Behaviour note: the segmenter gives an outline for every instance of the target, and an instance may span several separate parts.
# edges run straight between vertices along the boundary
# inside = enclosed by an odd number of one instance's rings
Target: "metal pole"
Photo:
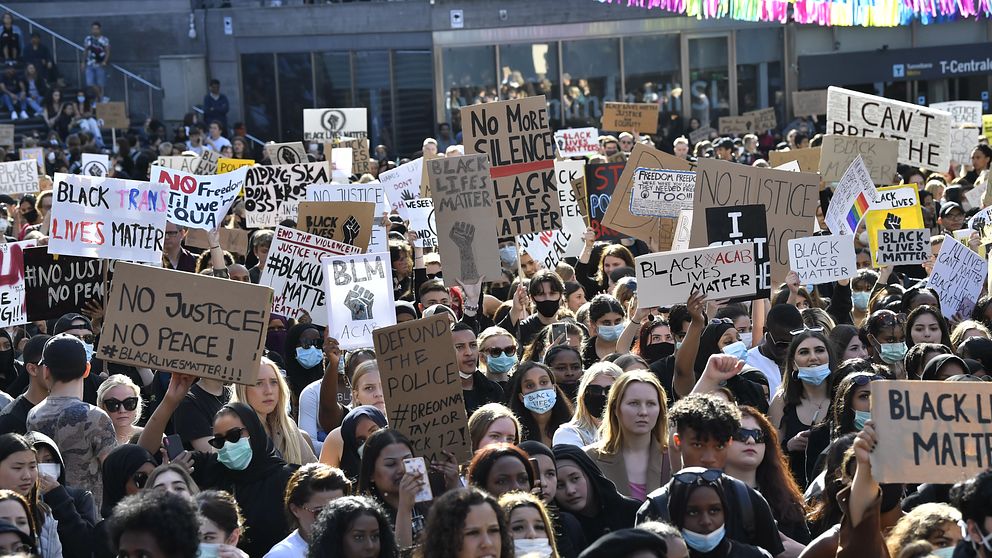
[[[125,110],[127,111],[129,106],[129,102],[128,81],[128,77],[125,73],[123,76],[124,82],[124,94]]]
[[[148,113],[150,118],[154,118],[154,97],[152,88],[145,86],[148,93]]]

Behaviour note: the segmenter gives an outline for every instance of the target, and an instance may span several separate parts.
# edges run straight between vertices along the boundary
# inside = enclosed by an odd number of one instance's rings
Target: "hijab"
[[[923,380],[937,380],[940,369],[949,362],[955,362],[960,366],[966,375],[970,370],[964,360],[957,356],[952,354],[941,354],[932,358],[925,366],[921,378]]]
[[[18,371],[15,365],[15,354],[14,341],[5,328],[0,328],[0,335],[7,340],[12,349],[5,351],[0,351],[0,390],[9,393],[11,392],[11,387],[18,378]]]
[[[123,444],[111,451],[104,460],[102,466],[103,493],[101,508],[101,514],[105,519],[111,517],[114,508],[126,495],[126,484],[142,465],[149,463],[156,465],[154,457],[144,448],[136,444]]]
[[[272,440],[267,434],[256,412],[247,403],[233,402],[224,406],[224,408],[237,414],[248,431],[250,437],[249,442],[252,449],[252,458],[247,467],[242,471],[236,471],[228,469],[222,465],[235,484],[253,482],[263,479],[274,471],[285,467],[286,463],[276,449]]]
[[[280,331],[267,330],[265,345],[266,349],[283,357],[284,362],[286,355],[284,352],[288,333],[285,329]],[[277,314],[270,314],[270,321],[274,319],[280,321],[284,328],[288,328],[288,320],[284,316]]]
[[[731,324],[722,322],[721,323],[709,324],[705,327],[702,333],[694,365],[694,369],[698,377],[705,368],[709,357],[714,354],[718,354],[722,352],[718,346],[719,340],[726,331],[735,327]]]
[[[387,427],[387,420],[384,414],[376,407],[369,405],[363,405],[351,410],[344,418],[341,425],[342,446],[341,469],[349,479],[357,479],[361,465],[361,457],[358,452],[359,445],[356,439],[356,429],[360,420],[367,417],[381,428]]]
[[[304,388],[311,383],[322,378],[324,369],[321,362],[311,368],[304,368],[296,358],[296,350],[303,333],[310,329],[321,331],[318,326],[311,324],[295,324],[286,334],[283,354],[285,358],[286,374],[287,381],[293,393],[298,397]]]
[[[556,462],[560,467],[562,459],[571,461],[582,470],[588,481],[590,494],[595,498],[596,506],[592,516],[573,512],[582,526],[588,540],[595,540],[609,532],[627,528],[634,524],[636,512],[640,506],[640,502],[620,494],[611,480],[606,477],[581,447],[568,444],[557,444],[552,449]]]

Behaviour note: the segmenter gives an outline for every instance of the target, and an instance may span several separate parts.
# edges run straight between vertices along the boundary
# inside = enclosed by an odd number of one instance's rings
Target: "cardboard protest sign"
[[[349,350],[373,346],[373,330],[396,324],[391,266],[389,252],[348,256],[328,256],[321,261],[325,279],[326,304],[329,335],[338,340],[342,349]]]
[[[430,318],[414,320],[376,330],[373,335],[375,349],[390,427],[404,434],[410,441],[417,456],[422,456],[433,463],[446,459],[442,451],[452,452],[459,463],[471,459],[472,449],[468,430],[459,369],[447,320],[444,316],[437,315]]]
[[[20,160],[36,160],[40,172],[42,175],[45,168],[45,159],[44,148],[40,147],[35,147],[31,148],[20,148]]]
[[[217,174],[217,170],[219,165],[220,156],[219,152],[211,149],[204,149],[200,158],[200,162],[197,173],[205,175],[212,175]]]
[[[676,223],[674,237],[671,248],[672,251],[680,251],[687,250],[689,245],[693,215],[692,210],[682,210]],[[763,206],[762,206],[762,215],[764,215]],[[760,274],[759,277],[758,275],[760,289]]]
[[[718,135],[717,131],[711,127],[701,127],[689,133],[689,142],[694,145],[703,141],[709,140],[710,138]]]
[[[367,137],[361,138],[342,138],[331,144],[325,144],[325,153],[327,153],[328,145],[332,145],[331,149],[335,149],[344,148],[351,149],[352,159],[352,173],[359,177],[365,174],[371,173],[371,166],[369,145],[369,141]]]
[[[33,193],[38,191],[38,167],[34,160],[22,160],[0,163],[0,193],[5,194]]]
[[[791,161],[797,161],[802,172],[813,173],[818,172],[821,153],[821,148],[817,147],[815,148],[793,149],[786,151],[773,151],[769,152],[769,164],[773,167],[777,167]]]
[[[950,144],[951,160],[960,164],[971,164],[971,154],[977,145],[980,135],[980,129],[972,127],[967,127],[963,128],[951,128]]]
[[[316,235],[282,226],[277,227],[259,283],[273,288],[272,312],[297,320],[307,313],[313,322],[322,326],[327,326],[327,313],[325,300],[323,260],[331,256],[359,253],[359,248]]]
[[[786,239],[812,235],[818,199],[819,176],[815,174],[756,168],[712,159],[701,159],[697,170],[697,183],[694,199],[694,216],[690,246],[698,247],[707,245],[705,215],[705,208],[742,205],[763,204],[767,210],[766,221],[768,225],[768,249],[771,262],[772,283],[782,283],[789,270],[789,259]]]
[[[14,147],[15,127],[13,124],[0,124],[0,146],[10,147]]]
[[[774,107],[766,108],[747,112],[742,115],[748,118],[753,122],[753,129],[757,132],[764,132],[777,127],[777,120]]]
[[[379,179],[386,196],[392,207],[405,219],[410,218],[405,213],[404,202],[416,199],[421,197],[421,181],[423,170],[423,157],[415,160],[380,174]]]
[[[754,297],[756,286],[754,279],[755,265],[755,248],[753,242],[725,246],[709,247],[676,252],[652,253],[635,258],[635,270],[638,283],[638,307],[643,308],[672,305],[685,302],[693,292],[701,292],[714,300],[737,297]]]
[[[92,300],[103,301],[105,288],[103,271],[104,261],[99,259],[49,254],[45,247],[27,248],[23,253],[23,264],[27,321],[38,321],[56,319],[67,313],[80,312],[84,307],[85,303]]]
[[[415,246],[419,247],[436,248],[438,240],[436,220],[434,204],[432,198],[419,198],[403,202],[403,212],[408,216],[409,222],[409,229],[417,233],[417,237],[414,242]]]
[[[249,167],[255,164],[254,160],[248,159],[220,158],[219,157],[217,167],[216,174],[224,174],[238,169],[244,167]]]
[[[988,262],[962,243],[945,241],[941,246],[931,273],[927,281],[928,286],[938,294],[942,315],[946,318],[952,318],[958,313],[963,316],[969,316],[981,294],[988,272]]]
[[[103,177],[56,174],[53,186],[54,193],[50,218],[51,224],[48,249],[50,253],[145,262],[161,262],[169,193],[164,185]]]
[[[883,229],[878,231],[876,261],[879,266],[894,265],[921,264],[929,260],[932,254],[930,244],[930,231],[926,229],[901,229],[893,230]]]
[[[633,176],[633,186],[630,198],[630,211],[633,215],[676,218],[681,210],[692,209],[693,192],[695,188],[695,172],[645,168],[641,167],[636,169]]]
[[[890,184],[895,176],[900,144],[894,139],[832,135],[824,135],[820,156],[819,171],[823,180],[827,182],[839,181],[855,157],[861,157],[873,183],[881,185]]]
[[[745,116],[721,116],[718,120],[718,129],[721,134],[728,135],[742,135],[753,132],[753,121],[749,118]]]
[[[168,220],[176,224],[196,229],[210,230],[219,227],[228,211],[237,199],[245,183],[248,167],[243,167],[222,175],[199,175],[177,170],[154,166],[150,170],[151,181],[168,187]]]
[[[435,210],[437,239],[441,260],[445,267],[444,282],[447,286],[457,285],[459,280],[468,283],[475,283],[483,276],[490,278],[499,277],[501,270],[497,233],[498,222],[494,206],[494,191],[489,176],[490,169],[487,156],[482,154],[440,158],[428,161],[427,166]]]
[[[868,170],[859,154],[848,167],[837,184],[824,217],[826,223],[832,233],[837,234],[855,234],[861,221],[877,198],[878,194]]]
[[[270,162],[269,165],[288,165],[306,163],[308,160],[307,154],[302,142],[295,142],[277,143],[271,142],[264,145],[264,151]]]
[[[832,86],[828,89],[827,130],[830,134],[854,136],[889,138],[899,140],[899,163],[938,170],[948,169],[950,162],[949,140],[951,125],[950,113]]]
[[[130,128],[130,122],[124,102],[108,102],[96,104],[96,116],[98,120],[102,121],[101,128],[106,129],[126,129]]]
[[[249,234],[246,230],[238,228],[233,228],[219,227],[220,239],[220,247],[224,250],[236,255],[248,255]],[[200,229],[188,229],[184,242],[185,246],[203,249],[205,250],[211,248],[206,230]]]
[[[191,173],[198,173],[201,162],[201,158],[190,155],[181,155],[177,156],[163,156],[156,159],[153,164],[155,166]]]
[[[366,108],[318,108],[318,109],[303,109],[303,140],[308,141],[329,141],[340,136],[367,136]]]
[[[559,156],[563,158],[591,156],[597,154],[599,146],[598,139],[599,133],[598,129],[591,127],[586,128],[557,130],[555,133],[555,139],[558,149]]]
[[[298,203],[305,200],[307,185],[317,183],[329,183],[331,178],[329,162],[320,162],[265,166],[258,165],[248,168],[244,188],[247,228],[273,227],[285,219],[297,219]]]
[[[871,413],[876,432],[877,445],[870,454],[872,475],[880,483],[932,483],[944,485],[966,480],[992,468],[992,384],[984,382],[950,382],[907,380],[889,380],[871,382]]]
[[[777,170],[783,170],[791,172],[802,172],[802,168],[797,160],[792,160],[785,163],[772,167]]]
[[[633,103],[605,102],[601,122],[601,129],[616,132],[622,132],[626,131],[651,134],[655,133],[657,129],[659,110],[659,105],[654,103]]]
[[[0,327],[7,327],[24,324],[29,322],[26,306],[25,283],[24,251],[33,247],[37,244],[36,240],[0,244]]]
[[[709,246],[721,246],[753,243],[755,250],[754,258],[755,296],[759,298],[769,298],[771,294],[771,266],[768,245],[768,232],[766,220],[766,209],[763,204],[724,207],[712,207],[705,210],[706,235]],[[691,227],[692,211],[687,210],[689,222],[684,226]],[[688,246],[689,234],[685,232],[685,246]],[[673,250],[677,249],[673,242]]]
[[[107,155],[100,153],[83,153],[81,159],[82,165],[80,174],[91,176],[108,176],[110,163]]]
[[[866,229],[869,239],[869,246],[872,257],[873,266],[877,266],[876,256],[878,248],[878,231],[884,229],[921,229],[925,227],[919,202],[918,193],[914,184],[906,186],[895,186],[877,189],[877,196],[868,213],[864,215]]]
[[[554,168],[556,144],[550,128],[546,100],[544,95],[520,99],[468,106],[461,109],[465,154],[488,154],[491,167],[490,172],[495,194],[495,203],[499,219],[498,236],[503,237],[562,228]]]
[[[114,267],[114,278],[107,301],[103,332],[97,354],[102,360],[223,381],[254,385],[263,352],[270,312],[272,289],[268,287],[178,271],[119,262]]]
[[[586,179],[589,214],[589,226],[596,230],[598,240],[618,240],[622,235],[618,232],[606,227],[603,222],[607,209],[610,205],[616,187],[625,167],[625,163],[602,163],[586,165]]]
[[[825,115],[827,108],[827,90],[814,90],[812,91],[796,91],[792,92],[793,113],[796,118],[811,116]]]
[[[368,248],[371,236],[375,204],[370,202],[337,202],[300,202],[299,207],[299,217],[297,223],[297,228],[308,233],[357,247],[361,252],[365,252]]]
[[[790,268],[798,274],[800,284],[822,284],[853,277],[857,271],[853,235],[822,235],[788,240],[790,260]]]
[[[930,108],[950,113],[952,120],[952,126],[972,126],[980,129],[982,126],[982,119],[983,107],[981,101],[964,101],[955,101],[932,103],[929,106]]]

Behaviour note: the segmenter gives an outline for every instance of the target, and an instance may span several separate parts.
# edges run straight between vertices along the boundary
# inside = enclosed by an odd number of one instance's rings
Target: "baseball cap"
[[[77,327],[73,327],[72,323],[79,321],[85,322],[85,328],[93,332],[92,324],[89,318],[79,313],[67,313],[57,320],[53,329],[53,333],[57,335],[73,329],[77,329]]]
[[[38,334],[29,338],[25,346],[22,355],[24,363],[37,363],[41,360],[45,344],[52,336],[45,334]]]
[[[41,364],[51,369],[59,371],[61,376],[81,377],[86,371],[87,363],[87,353],[82,341],[74,336],[63,333],[50,338],[45,344],[43,350]]]
[[[953,202],[945,202],[941,204],[940,213],[941,217],[945,216],[953,210],[957,210],[964,213],[962,206],[960,204]]]
[[[721,138],[715,143],[714,148],[734,149],[735,145],[733,139],[726,137]]]

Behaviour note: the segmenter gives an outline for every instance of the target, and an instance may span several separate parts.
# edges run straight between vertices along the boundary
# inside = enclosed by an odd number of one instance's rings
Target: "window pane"
[[[727,37],[708,37],[710,38],[689,39],[690,100],[692,117],[697,119],[702,127],[711,126],[717,128],[719,116],[729,115],[729,78]]]
[[[496,86],[495,59],[495,48],[491,46],[477,46],[479,47],[445,48],[441,50],[443,69],[443,82],[445,98],[445,107],[448,112],[449,121],[456,133],[461,129],[459,108],[499,98]]]
[[[397,113],[396,117],[398,152],[402,155],[409,155],[421,150],[426,136],[436,136],[433,97],[433,59],[430,51],[394,51],[394,80],[396,91]],[[442,153],[444,148],[439,147]]]
[[[624,64],[626,93],[625,102],[646,103],[659,103],[661,127],[659,133],[664,140],[674,140],[673,134],[681,133],[682,89],[680,68],[680,37],[674,33],[669,35],[645,36],[624,38]],[[666,123],[673,123],[668,131]]]
[[[561,106],[558,82],[559,78],[557,48],[557,42],[545,43],[500,45],[499,50],[501,69],[500,98],[505,100],[545,94],[548,103],[549,117],[552,127],[561,128]]]
[[[310,53],[291,53],[287,54],[277,54],[279,98],[281,121],[280,141],[301,141],[303,136],[302,114],[303,108],[314,108],[313,79]]]
[[[385,145],[390,158],[397,156],[392,139],[392,109],[391,104],[388,51],[357,51],[354,58],[355,76],[358,97],[356,106],[365,107],[370,121],[368,127],[370,143],[370,150],[374,151],[375,146],[380,144]]]
[[[782,30],[776,29],[762,29],[760,30],[741,30],[737,32],[738,93],[738,109],[740,113],[770,107],[775,108],[778,122],[783,125],[787,119],[784,110],[784,80],[782,60],[783,40]]]
[[[325,52],[316,54],[316,72],[317,104],[319,108],[343,108],[352,107],[350,65],[348,52]]]
[[[562,51],[565,127],[599,126],[604,101],[617,101],[620,95],[619,41],[614,39],[571,41],[562,43]]]
[[[244,54],[242,58],[242,75],[245,118],[248,133],[264,141],[275,139],[277,130],[276,113],[277,104],[276,100],[274,56],[268,54]]]

